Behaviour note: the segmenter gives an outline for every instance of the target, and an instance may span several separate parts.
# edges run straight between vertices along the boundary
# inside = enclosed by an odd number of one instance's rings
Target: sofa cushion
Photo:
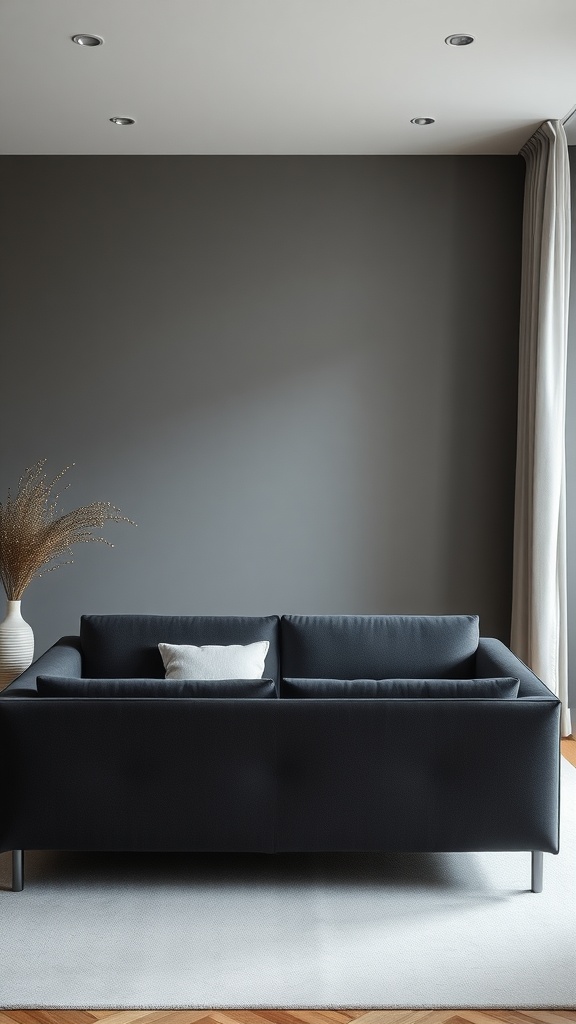
[[[165,673],[158,646],[159,642],[172,644],[213,645],[247,644],[261,640],[268,640],[270,645],[266,659],[264,676],[277,681],[279,674],[278,651],[278,617],[218,616],[106,615],[89,615],[81,617],[80,632],[82,652],[82,675],[92,678],[164,678]]]
[[[180,680],[165,680],[153,678],[122,678],[116,679],[59,677],[55,676],[38,676],[37,687],[39,695],[43,697],[120,697],[124,698],[155,697],[250,698],[276,698],[276,689],[274,681],[270,679]]]
[[[258,641],[247,645],[207,645],[203,646],[187,645],[174,645],[163,643],[158,644],[165,669],[166,679],[179,680],[201,680],[248,679],[263,678],[265,660],[269,646],[269,641]]]
[[[516,699],[519,688],[519,679],[507,678],[466,679],[462,680],[450,679],[355,679],[351,680],[329,679],[283,678],[280,687],[280,696],[284,698],[313,698],[317,699],[352,698],[461,698]]]
[[[376,679],[393,678],[468,678],[472,676],[479,635],[478,616],[301,616],[289,615],[281,619],[282,673],[283,677],[298,678]]]

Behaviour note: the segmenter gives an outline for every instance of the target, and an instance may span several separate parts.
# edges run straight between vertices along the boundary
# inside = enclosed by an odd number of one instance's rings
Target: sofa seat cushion
[[[520,685],[518,678],[504,678],[468,679],[461,680],[449,679],[355,679],[350,680],[332,679],[282,678],[279,696],[285,698],[346,699],[387,698],[399,699],[448,698],[516,699]]]
[[[251,679],[163,680],[155,678],[119,678],[115,679],[39,676],[37,680],[38,695],[42,697],[98,697],[139,698],[143,697],[184,698],[276,698],[276,686],[272,679]]]
[[[282,676],[293,678],[379,679],[402,678],[417,678],[463,679],[472,677],[479,638],[479,616],[469,615],[439,616],[303,616],[289,615],[281,619]]]

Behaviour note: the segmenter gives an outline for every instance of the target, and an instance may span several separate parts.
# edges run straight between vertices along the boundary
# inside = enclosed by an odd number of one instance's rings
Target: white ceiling
[[[0,0],[0,154],[515,154],[543,120],[563,118],[576,106],[576,0],[200,0]],[[102,35],[106,44],[92,49],[72,44],[71,36],[80,32]],[[469,47],[447,46],[444,38],[451,33],[470,33],[477,40]],[[112,115],[133,116],[137,124],[122,128],[109,123]],[[409,122],[415,116],[434,116],[436,124],[418,128]]]

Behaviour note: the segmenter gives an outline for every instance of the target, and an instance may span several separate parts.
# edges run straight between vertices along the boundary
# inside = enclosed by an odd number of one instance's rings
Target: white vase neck
[[[10,624],[11,628],[24,626],[28,629],[31,628],[22,616],[21,609],[21,600],[7,600],[6,617],[0,625],[6,624]]]
[[[4,621],[17,622],[24,622],[21,610],[21,600],[7,600],[6,617]]]

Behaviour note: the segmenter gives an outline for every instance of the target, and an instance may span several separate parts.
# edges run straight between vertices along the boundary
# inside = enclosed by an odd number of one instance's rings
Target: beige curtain
[[[520,327],[518,421],[511,647],[558,696],[563,702],[562,733],[569,736],[571,729],[568,703],[565,476],[565,410],[570,255],[570,175],[566,137],[561,121],[548,121],[539,128],[520,152],[526,161]]]

